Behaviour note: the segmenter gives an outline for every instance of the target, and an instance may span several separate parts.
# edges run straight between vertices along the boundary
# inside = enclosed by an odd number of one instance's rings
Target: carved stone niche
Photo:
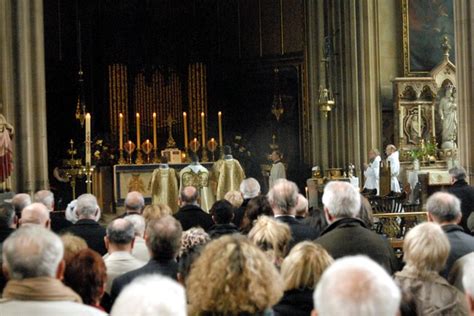
[[[392,80],[393,87],[395,120],[397,123],[395,126],[395,140],[400,150],[400,161],[407,161],[411,160],[409,153],[411,150],[422,147],[429,143],[436,144],[438,150],[441,146],[441,139],[443,128],[443,124],[441,120],[439,105],[441,99],[444,95],[445,87],[449,84],[456,86],[456,67],[449,59],[449,53],[445,50],[445,56],[442,62],[435,67],[426,77],[397,77]],[[447,157],[445,150],[439,150],[436,158],[444,161]],[[454,155],[451,149],[450,156]]]

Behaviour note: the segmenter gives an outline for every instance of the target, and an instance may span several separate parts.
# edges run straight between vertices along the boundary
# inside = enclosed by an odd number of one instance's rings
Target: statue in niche
[[[442,138],[441,149],[452,149],[456,147],[456,139],[458,123],[457,118],[457,106],[455,98],[455,87],[451,83],[447,83],[445,86],[439,102],[439,108],[440,118],[442,122],[442,132],[441,134]]]
[[[12,138],[14,134],[14,129],[12,125],[7,122],[3,114],[0,114],[0,182],[5,182],[10,176],[12,172],[13,168],[13,147]]]
[[[421,122],[418,113],[418,109],[413,109],[409,115],[407,117],[405,122],[406,134],[408,137],[407,141],[411,144],[417,145],[419,143],[419,139],[421,139],[424,132],[426,126],[425,126],[423,117],[421,117]]]

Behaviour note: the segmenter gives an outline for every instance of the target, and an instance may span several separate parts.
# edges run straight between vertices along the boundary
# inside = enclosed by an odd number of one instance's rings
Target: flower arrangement
[[[113,149],[111,145],[105,140],[101,138],[96,138],[92,144],[92,151],[93,155],[92,159],[95,166],[110,166],[116,164],[116,156]]]

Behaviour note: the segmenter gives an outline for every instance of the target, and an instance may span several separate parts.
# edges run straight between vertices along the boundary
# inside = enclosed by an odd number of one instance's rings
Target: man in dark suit
[[[460,258],[467,254],[474,252],[474,237],[464,232],[462,227],[458,225],[461,219],[461,203],[459,199],[450,193],[442,192],[438,192],[429,197],[426,204],[429,220],[439,224],[448,238],[451,247],[448,259],[444,269],[440,273],[440,275],[446,278],[455,262]]]
[[[12,205],[7,203],[4,203],[0,205],[0,246],[7,237],[14,231],[17,226],[17,223],[18,219],[15,213],[15,211]],[[0,251],[1,253],[1,248]],[[1,262],[1,257],[0,260]]]
[[[66,231],[82,238],[88,243],[88,247],[103,255],[107,254],[107,250],[105,246],[104,238],[106,235],[106,229],[94,220],[99,211],[99,207],[97,203],[97,200],[93,194],[83,194],[78,197],[75,211],[78,216],[78,221],[66,230]]]
[[[322,200],[324,207],[325,216],[329,224],[316,241],[327,250],[330,255],[335,259],[347,256],[360,255],[365,255],[377,262],[382,266],[391,274],[398,270],[399,265],[396,257],[388,241],[366,227],[360,219],[356,218],[360,212],[361,204],[361,198],[357,189],[347,182],[334,181],[327,184],[324,190]]]
[[[54,212],[55,205],[55,201],[53,192],[46,190],[40,190],[35,193],[34,198],[34,202],[41,203],[47,207],[50,213],[51,225],[51,230],[57,233],[72,226],[72,222],[69,221],[65,218],[64,213],[59,213]]]
[[[180,208],[178,212],[174,216],[181,224],[183,230],[185,231],[193,227],[200,227],[207,231],[214,225],[212,218],[209,214],[203,211],[198,204],[199,192],[194,186],[188,186],[183,188],[180,194],[179,200]]]
[[[285,179],[278,179],[268,194],[268,199],[276,219],[289,225],[291,231],[292,237],[290,244],[290,249],[299,242],[306,240],[315,240],[318,236],[317,232],[313,228],[301,223],[295,218],[296,212],[296,206],[298,202],[298,189],[295,183],[292,182]]]
[[[132,191],[127,194],[124,203],[125,212],[116,218],[123,218],[129,215],[133,215],[136,214],[141,215],[143,211],[145,204],[145,200],[143,195],[139,192],[135,191]]]
[[[461,203],[461,207],[462,217],[459,225],[463,228],[466,233],[470,233],[467,225],[467,221],[474,207],[474,187],[470,186],[466,181],[466,171],[463,167],[457,166],[450,169],[449,173],[451,177],[452,186],[446,190],[460,199]]]
[[[239,232],[238,228],[231,222],[234,216],[234,212],[232,204],[226,200],[222,200],[215,202],[210,211],[212,218],[215,223],[210,229],[208,233],[211,239],[216,239],[224,235],[240,233]]]
[[[149,274],[160,274],[177,280],[178,266],[176,260],[181,244],[182,228],[179,222],[171,216],[166,216],[157,220],[153,220],[148,224],[145,235],[146,244],[151,254],[151,260],[143,267],[129,272],[116,278],[113,282],[111,290],[111,297],[113,303],[124,287],[133,281],[137,277]]]

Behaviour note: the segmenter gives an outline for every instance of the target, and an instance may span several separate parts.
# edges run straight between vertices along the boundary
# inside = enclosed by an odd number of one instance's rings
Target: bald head
[[[53,211],[54,209],[54,195],[51,191],[47,190],[41,190],[37,192],[36,192],[34,196],[34,202],[36,202],[44,204],[49,210],[49,211]]]
[[[198,203],[199,193],[197,189],[195,187],[191,186],[186,186],[188,187],[184,187],[180,193],[180,202],[181,206],[190,205],[197,205]]]
[[[20,223],[22,226],[27,225],[39,225],[49,229],[50,225],[50,216],[49,211],[47,207],[41,203],[32,203],[23,209],[21,216]]]
[[[131,251],[132,247],[135,236],[135,232],[133,224],[129,221],[125,219],[120,218],[114,220],[107,226],[106,233],[105,243],[110,253],[117,251]]]
[[[31,204],[31,196],[25,193],[19,193],[13,196],[11,203],[13,206],[17,215],[20,215],[23,209],[27,206]]]
[[[300,216],[305,217],[308,213],[308,201],[304,195],[300,194],[298,194],[298,199],[297,204],[295,208],[296,216]]]
[[[142,211],[144,207],[145,203],[143,195],[139,192],[135,191],[132,191],[127,194],[127,196],[125,200],[125,206],[126,212],[131,213],[137,213],[141,214]]]

